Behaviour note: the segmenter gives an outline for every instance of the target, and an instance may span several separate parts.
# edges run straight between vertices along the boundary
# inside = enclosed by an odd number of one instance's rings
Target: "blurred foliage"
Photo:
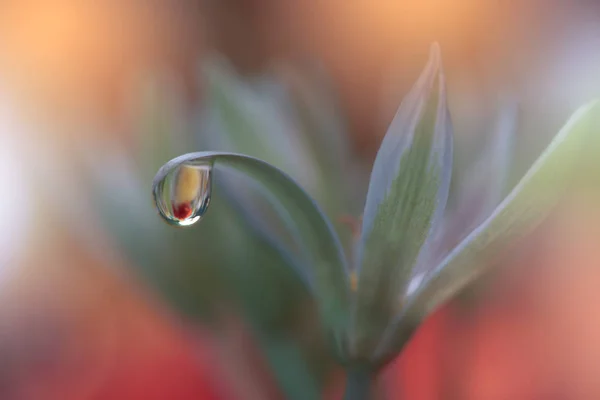
[[[147,88],[141,99],[144,105],[139,113],[138,138],[139,150],[127,153],[108,140],[84,144],[85,154],[81,161],[91,200],[95,204],[110,235],[143,277],[180,311],[202,323],[218,322],[220,313],[232,307],[246,320],[263,350],[281,387],[291,399],[318,398],[332,362],[317,317],[315,307],[293,261],[282,250],[282,226],[257,187],[246,179],[232,179],[230,171],[215,168],[216,184],[213,190],[213,200],[200,228],[176,229],[163,223],[152,206],[149,196],[152,176],[165,161],[179,154],[193,150],[225,150],[256,156],[279,167],[296,180],[323,204],[332,221],[337,221],[345,214],[351,214],[361,205],[353,204],[357,191],[364,190],[367,183],[349,171],[363,167],[352,163],[344,122],[326,85],[327,77],[317,68],[300,71],[289,68],[252,78],[239,76],[226,60],[216,56],[203,63],[200,80],[208,89],[200,107],[189,111],[184,108],[177,93],[168,93],[172,86],[158,84]],[[336,227],[345,240],[352,240],[352,231],[339,222]],[[111,156],[109,162],[93,157],[98,148]]]

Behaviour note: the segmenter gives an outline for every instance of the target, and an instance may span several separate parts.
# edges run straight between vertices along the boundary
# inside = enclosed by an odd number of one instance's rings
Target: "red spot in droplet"
[[[179,204],[175,203],[173,205],[173,215],[179,220],[184,220],[188,218],[192,215],[192,208],[190,204],[188,203],[183,203]]]

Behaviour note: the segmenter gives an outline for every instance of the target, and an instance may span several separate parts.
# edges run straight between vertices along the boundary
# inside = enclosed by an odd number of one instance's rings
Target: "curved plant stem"
[[[372,379],[372,375],[370,371],[366,369],[353,369],[348,371],[345,391],[344,400],[369,400],[370,396]]]

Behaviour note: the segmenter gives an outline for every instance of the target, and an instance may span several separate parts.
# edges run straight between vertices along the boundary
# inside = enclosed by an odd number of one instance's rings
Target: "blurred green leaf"
[[[552,209],[569,190],[580,174],[587,172],[581,168],[588,168],[589,162],[584,156],[597,158],[597,151],[592,154],[586,151],[586,146],[594,140],[600,130],[600,102],[594,101],[583,106],[573,115],[522,179],[491,215],[442,261],[431,276],[413,295],[410,302],[398,318],[399,331],[395,335],[389,356],[396,354],[406,342],[414,330],[423,319],[460,290],[468,283],[485,271],[485,260],[506,248],[511,242],[528,233],[544,219]]]
[[[507,192],[507,182],[513,154],[516,129],[515,130],[517,110],[516,103],[512,102],[506,103],[502,102],[497,119],[485,146],[472,163],[458,183],[454,195],[454,205],[448,204],[444,219],[437,229],[433,233],[435,242],[430,250],[422,253],[422,257],[418,262],[413,277],[421,282],[434,267],[475,228],[485,220],[499,204]]]
[[[263,338],[263,348],[265,348],[266,355],[269,362],[282,390],[287,394],[287,398],[291,400],[317,400],[321,399],[321,394],[320,385],[313,371],[309,370],[306,355],[298,346],[291,344],[287,338],[278,338],[270,336]]]

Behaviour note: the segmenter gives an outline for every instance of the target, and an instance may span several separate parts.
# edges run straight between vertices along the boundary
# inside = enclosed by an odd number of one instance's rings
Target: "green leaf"
[[[287,175],[275,167],[259,159],[239,154],[215,152],[199,152],[184,155],[169,161],[158,171],[153,184],[155,194],[165,178],[180,166],[187,163],[210,163],[215,168],[222,166],[235,169],[259,183],[272,200],[276,201],[277,210],[285,221],[289,221],[289,229],[295,231],[294,237],[301,240],[301,244],[306,250],[309,283],[317,300],[325,326],[331,327],[339,344],[346,327],[349,294],[348,289],[347,264],[338,238],[335,234],[330,223],[310,196]],[[253,272],[260,275],[264,271],[258,270]]]
[[[487,218],[503,199],[507,192],[507,186],[508,176],[513,154],[516,129],[517,106],[514,101],[501,104],[500,110],[494,129],[492,129],[485,147],[476,157],[456,186],[455,200],[453,206],[448,205],[443,221],[433,234],[435,242],[432,249],[420,260],[413,276],[415,283],[411,282],[411,286],[416,286],[418,282],[422,282],[429,272],[436,267],[439,262],[475,228]]]
[[[359,165],[353,156],[348,136],[347,118],[340,109],[339,101],[331,84],[331,80],[321,64],[315,63],[308,63],[303,65],[285,64],[278,66],[277,71],[289,93],[296,112],[294,113],[307,144],[319,168],[321,179],[317,199],[334,222],[341,214],[358,215],[364,204],[360,204],[365,197],[368,176],[363,165]],[[346,225],[338,224],[338,235],[345,237],[344,243],[350,243],[352,234]]]
[[[398,318],[398,330],[394,335],[393,342],[386,352],[389,358],[395,355],[403,346],[421,321],[484,271],[489,259],[503,250],[511,243],[530,232],[542,221],[569,190],[578,177],[589,164],[589,158],[598,159],[598,152],[591,153],[586,147],[589,143],[594,141],[600,130],[600,101],[593,101],[581,107],[573,115],[530,169],[512,191],[485,221],[465,238],[441,263],[420,289],[416,291],[410,302]]]
[[[204,140],[211,150],[226,151],[241,153],[264,160],[285,171],[296,179],[315,196],[319,187],[321,178],[313,152],[309,152],[309,147],[298,123],[294,118],[293,106],[285,89],[278,81],[268,76],[261,76],[259,81],[243,80],[225,60],[216,59],[205,63],[204,70],[207,86],[207,115],[214,119],[214,128],[205,132]]]
[[[364,212],[364,221],[358,251],[359,266],[353,330],[354,353],[364,355],[372,351],[389,322],[400,308],[401,295],[413,269],[417,258],[431,231],[441,220],[449,191],[452,163],[452,129],[446,102],[445,85],[438,45],[433,45],[429,62],[418,80],[401,105],[382,143],[374,164]]]
[[[208,90],[199,124],[201,149],[240,153],[261,159],[281,169],[292,176],[322,205],[329,216],[334,217],[348,212],[339,199],[352,198],[340,191],[342,165],[336,157],[319,157],[327,140],[333,132],[323,133],[307,131],[299,115],[301,107],[295,103],[291,91],[275,76],[266,75],[250,78],[239,75],[226,60],[216,57],[204,63],[203,73]],[[233,185],[237,196],[229,196],[232,202],[237,201],[243,218],[258,214],[263,233],[270,235],[283,247],[290,249],[290,242],[285,240],[286,232],[282,227],[271,207],[267,207],[264,199],[251,190],[240,187],[229,179],[220,181],[225,190]],[[314,144],[316,137],[320,138],[320,145]],[[347,233],[346,228],[339,233]]]

